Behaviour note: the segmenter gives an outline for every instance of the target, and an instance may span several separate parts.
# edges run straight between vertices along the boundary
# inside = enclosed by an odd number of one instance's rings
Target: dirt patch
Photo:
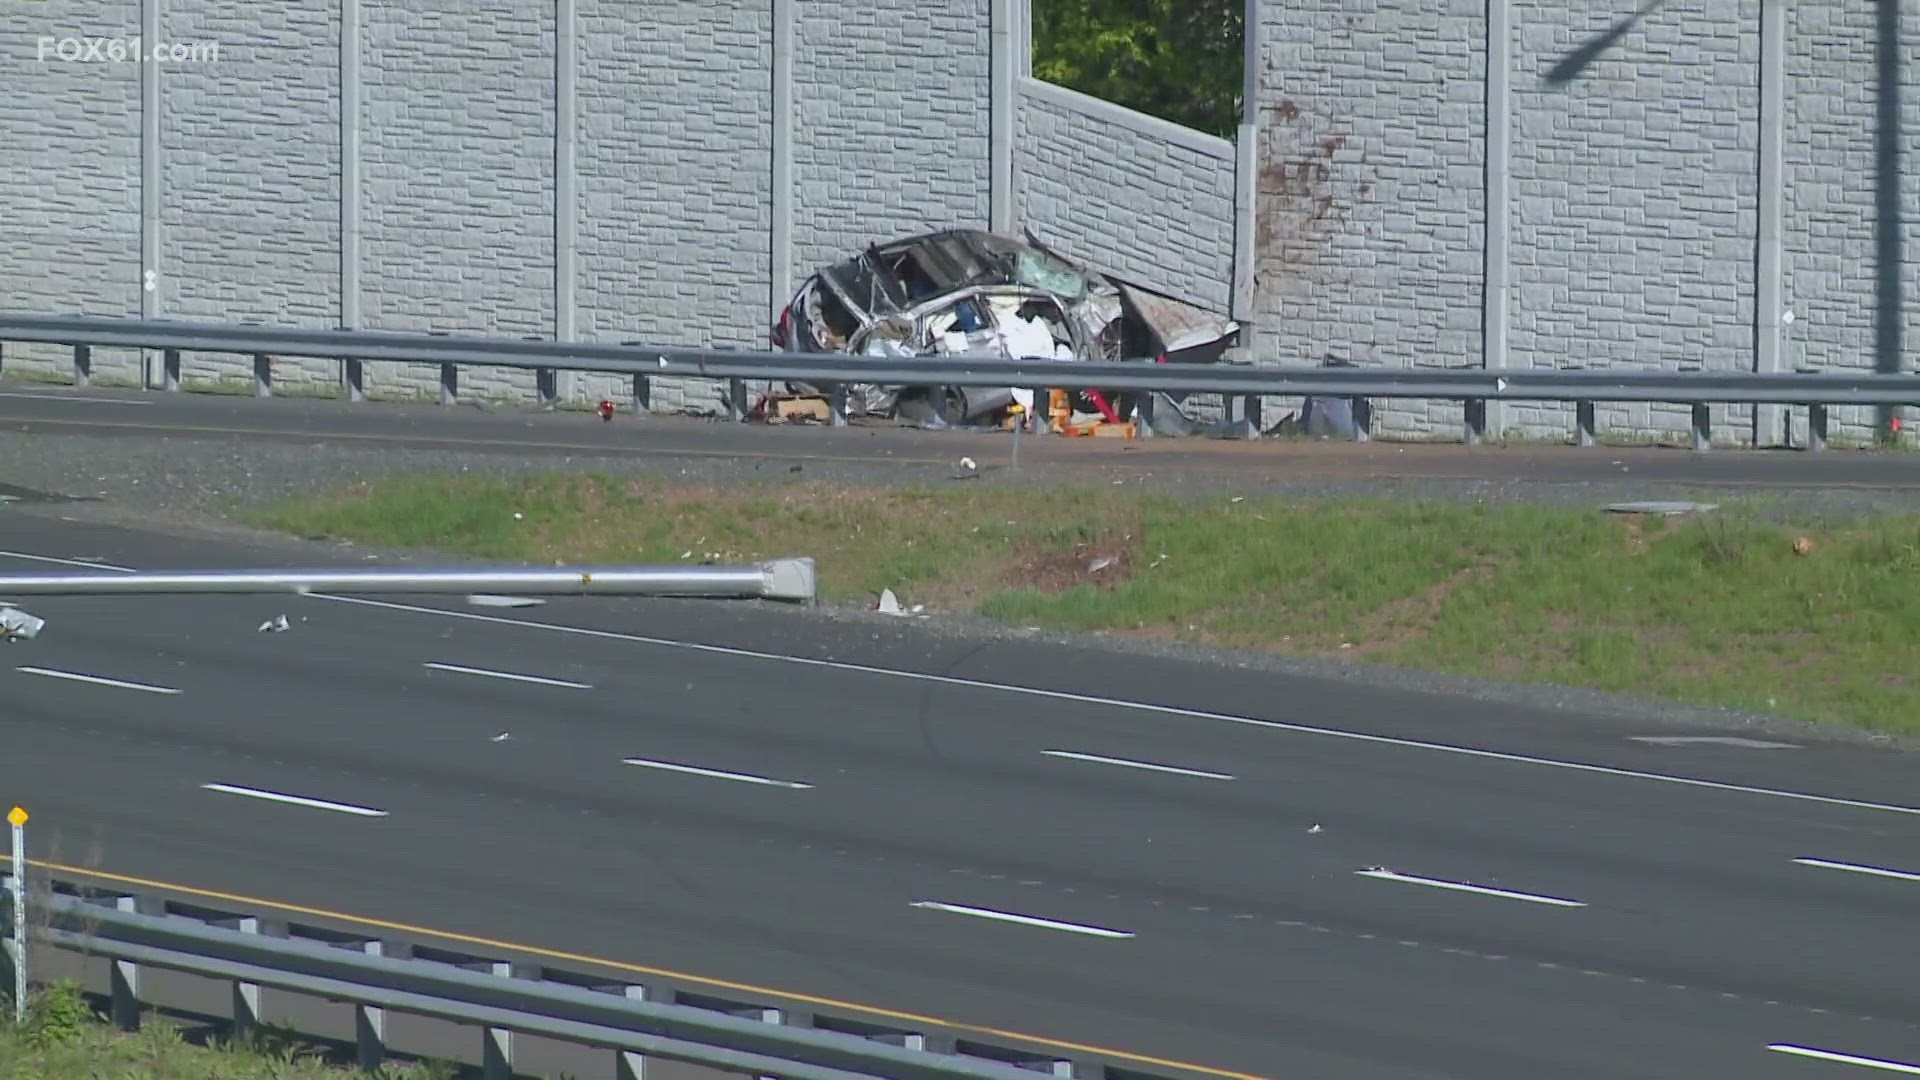
[[[1463,567],[1415,595],[1392,601],[1379,608],[1360,624],[1356,634],[1366,641],[1364,652],[1371,659],[1381,659],[1430,634],[1448,599],[1461,588],[1471,583],[1486,583],[1494,575],[1492,566],[1482,564]]]
[[[1015,546],[1000,578],[1000,585],[1010,589],[1031,589],[1056,595],[1078,587],[1112,590],[1133,577],[1142,567],[1142,547],[1136,535],[1124,534],[1113,539],[1075,542],[1064,548],[1036,540],[1026,540]]]

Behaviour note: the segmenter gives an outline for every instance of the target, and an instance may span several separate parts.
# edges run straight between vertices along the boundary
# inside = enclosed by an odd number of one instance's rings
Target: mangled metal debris
[[[256,631],[261,633],[274,632],[285,632],[291,627],[287,615],[281,614],[260,624]]]
[[[0,640],[9,641],[32,639],[45,627],[45,621],[22,610],[8,606],[0,605]]]
[[[946,230],[873,246],[845,261],[820,269],[803,284],[774,327],[775,347],[797,352],[834,352],[889,360],[962,355],[1000,358],[1111,361],[1150,357],[1178,361],[1212,361],[1238,335],[1238,323],[1203,308],[1079,267],[1029,235],[1023,240],[978,230]],[[1031,388],[951,387],[942,408],[936,410],[931,387],[849,386],[847,408],[849,415],[891,416],[941,428],[947,415],[1002,424],[1013,405],[1029,416],[1037,406]],[[1074,394],[1093,402],[1095,410],[1132,412],[1135,402],[1127,395]],[[789,382],[792,393],[820,393],[819,388]]]

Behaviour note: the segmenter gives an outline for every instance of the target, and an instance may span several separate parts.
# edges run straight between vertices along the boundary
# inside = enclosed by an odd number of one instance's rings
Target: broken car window
[[[1076,270],[1043,252],[1026,248],[1017,254],[1015,266],[1015,278],[1019,284],[1048,291],[1070,303],[1078,301],[1087,291],[1086,278]]]

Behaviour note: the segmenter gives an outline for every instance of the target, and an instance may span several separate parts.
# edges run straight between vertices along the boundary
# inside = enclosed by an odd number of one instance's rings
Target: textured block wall
[[[136,64],[40,61],[40,37],[134,37],[140,32],[138,5],[130,0],[61,0],[56,4],[12,4],[0,27],[0,199],[0,307],[117,316],[140,313],[140,80]],[[69,350],[9,344],[4,360],[7,370],[66,371]],[[137,352],[96,349],[96,376],[137,378]]]
[[[1060,251],[1115,275],[1223,313],[1230,308],[1234,249],[1234,144],[1032,79],[1022,79],[1015,121],[1016,196],[1020,224]]]
[[[1871,3],[1801,2],[1786,6],[1788,45],[1785,61],[1784,299],[1796,318],[1785,334],[1783,366],[1796,367],[1872,369],[1874,345],[1874,199],[1875,21]],[[1906,269],[1903,277],[1906,364],[1911,369],[1920,343],[1920,193],[1920,3],[1904,0],[1902,14],[1903,234]],[[1834,436],[1871,437],[1871,409],[1834,409]]]
[[[580,133],[578,143],[578,336],[584,340],[641,340],[677,345],[763,347],[767,339],[771,209],[772,104],[771,99],[772,7],[770,2],[637,4],[626,0],[587,0],[580,6]],[[660,380],[652,384],[655,409],[707,411],[721,407],[725,385],[705,380]],[[625,401],[630,385],[620,378],[582,375],[579,382],[588,395]]]
[[[1509,367],[1598,366],[1754,370],[1756,349],[1762,0],[1711,0],[1656,9],[1569,87],[1548,87],[1541,78],[1557,61],[1631,12],[1625,0],[1592,7],[1514,0],[1510,16]],[[1256,289],[1259,320],[1282,360],[1341,359],[1390,366],[1481,366],[1486,224],[1487,10],[1486,0],[1401,0],[1363,7],[1336,0],[1271,0],[1263,5],[1260,76],[1263,147]],[[1873,285],[1873,5],[1805,0],[1786,6],[1783,253],[1785,303],[1795,314],[1782,355],[1784,366],[1871,367]],[[1385,435],[1458,438],[1461,410],[1452,403],[1391,403],[1377,410]],[[1641,404],[1600,408],[1601,431],[1631,437],[1674,437],[1686,431],[1685,409]],[[1905,12],[1908,160],[1920,155],[1920,4]],[[1500,420],[1522,434],[1563,437],[1571,431],[1571,408],[1517,403]],[[1718,409],[1715,438],[1741,443],[1757,437],[1753,409]],[[1868,410],[1837,410],[1835,436],[1865,436]],[[1920,196],[1920,170],[1907,170],[1907,206]],[[1908,211],[1907,247],[1920,244],[1920,222]],[[1908,336],[1920,333],[1920,305],[1908,304]],[[1779,417],[1759,440],[1780,442]],[[1796,411],[1794,439],[1804,438],[1804,411]]]
[[[578,0],[575,332],[581,339],[754,346],[766,344],[772,305],[773,0]],[[555,7],[498,0],[360,0],[360,326],[547,337],[555,332]],[[164,66],[159,171],[162,270],[153,299],[157,316],[335,325],[345,316],[340,273],[342,198],[340,0],[242,6],[210,0],[165,0],[164,38],[219,43],[217,62]],[[792,281],[871,242],[936,228],[987,224],[990,0],[953,0],[930,9],[839,0],[793,0]],[[136,316],[140,309],[140,65],[33,63],[38,36],[134,37],[139,31],[139,0],[55,0],[17,6],[0,25],[0,222],[0,307]],[[433,393],[438,371],[423,365],[367,364],[370,393]],[[720,402],[713,383],[661,380],[653,387],[655,408],[712,411]],[[462,396],[530,395],[531,374],[464,370]],[[247,358],[187,356],[187,378],[249,378]],[[66,372],[66,350],[10,346],[6,367]],[[335,363],[289,361],[275,373],[284,382],[335,380]],[[138,378],[137,354],[97,351],[96,376]],[[579,395],[624,395],[624,383],[581,377]]]
[[[1650,16],[1585,76],[1562,88],[1545,87],[1538,76],[1580,43],[1606,31],[1621,13],[1533,3],[1516,5],[1514,18],[1510,366],[1552,368],[1574,363],[1615,368],[1753,370],[1759,155],[1759,0],[1716,0],[1702,8],[1666,7]],[[1633,404],[1599,407],[1596,426],[1622,435],[1648,437],[1686,430],[1689,414],[1684,406]],[[1570,431],[1570,408],[1528,404],[1512,410],[1514,424]],[[1727,412],[1727,425],[1750,427],[1750,408]]]
[[[793,152],[795,280],[872,243],[945,227],[986,227],[989,213],[990,61],[991,0],[945,0],[931,4],[862,3],[857,0],[797,0],[793,63],[796,124]]]
[[[1477,365],[1480,361],[1484,227],[1485,8],[1479,0],[1409,0],[1362,6],[1339,0],[1268,0],[1262,7],[1259,185],[1255,308],[1267,352],[1282,362],[1317,364],[1333,360],[1400,367]],[[1410,437],[1458,422],[1461,410],[1455,402],[1408,402],[1377,410],[1382,435]]]

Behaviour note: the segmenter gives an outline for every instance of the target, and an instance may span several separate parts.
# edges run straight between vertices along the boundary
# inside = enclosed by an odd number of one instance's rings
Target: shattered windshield
[[[1079,300],[1086,292],[1087,282],[1082,274],[1059,260],[1037,250],[1029,249],[1019,252],[1015,264],[1015,280],[1020,284],[1048,291],[1070,303]]]

